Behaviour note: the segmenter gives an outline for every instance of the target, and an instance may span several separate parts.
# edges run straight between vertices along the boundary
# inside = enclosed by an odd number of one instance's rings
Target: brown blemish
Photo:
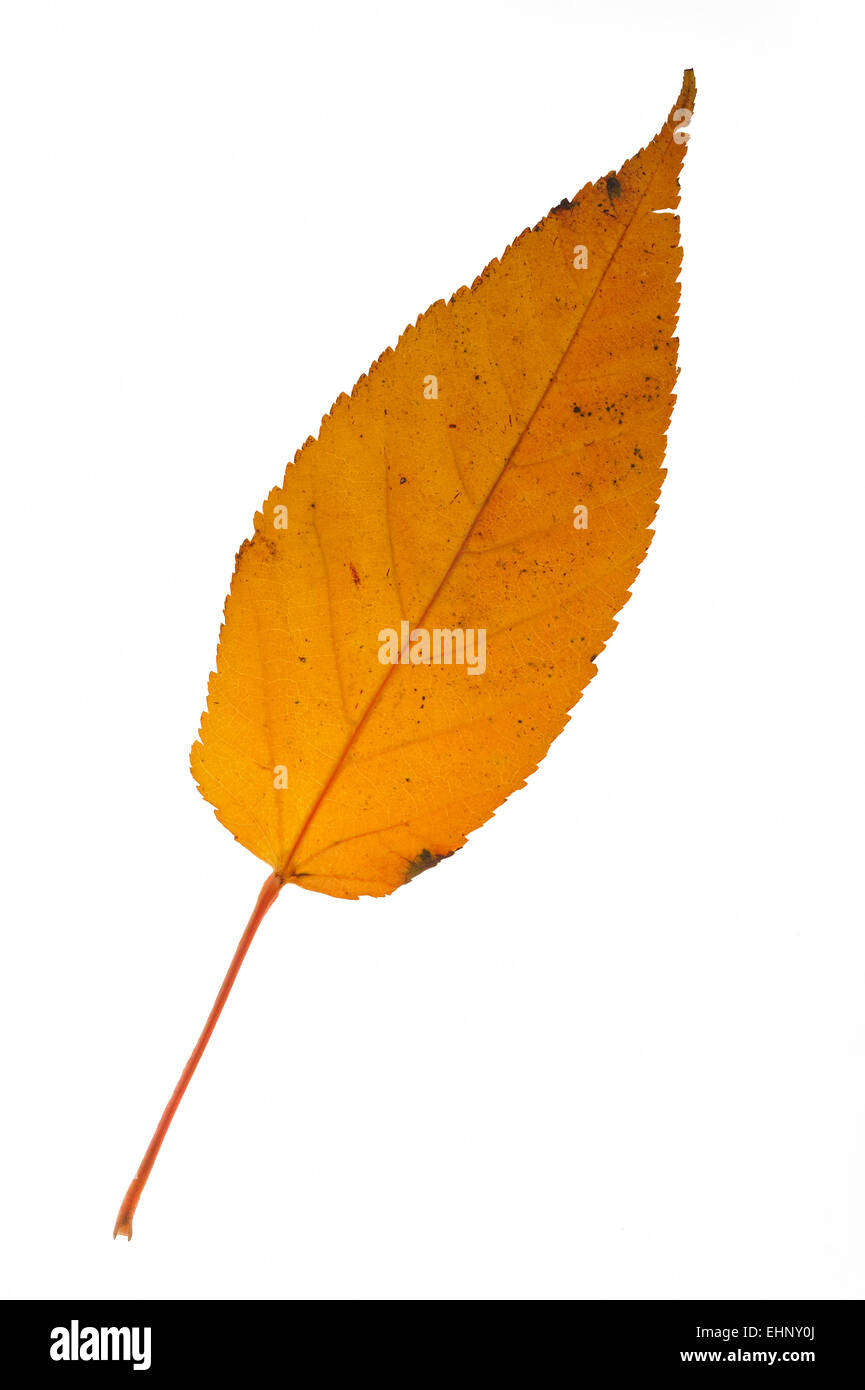
[[[434,853],[425,847],[416,858],[410,861],[406,869],[404,882],[408,882],[430,868],[434,867],[444,859],[451,857],[453,851],[440,855]]]

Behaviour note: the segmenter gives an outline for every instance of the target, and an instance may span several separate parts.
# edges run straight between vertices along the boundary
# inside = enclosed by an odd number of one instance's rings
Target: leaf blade
[[[453,851],[535,770],[590,678],[650,542],[676,371],[678,218],[654,214],[678,205],[678,176],[686,146],[676,139],[675,110],[694,105],[693,77],[687,73],[679,101],[656,139],[617,173],[587,187],[522,236],[468,288],[430,308],[326,416],[317,439],[308,441],[255,518],[255,536],[240,549],[192,768],[200,789],[233,834],[286,880],[340,897],[387,893]],[[406,621],[413,627],[487,630],[487,671],[473,678],[459,666],[380,666],[377,633]],[[572,525],[574,504],[589,506],[589,527],[581,532]],[[588,246],[588,270],[574,269],[574,246]],[[438,397],[423,396],[430,375],[438,382]],[[275,787],[277,767],[285,767],[288,785]]]

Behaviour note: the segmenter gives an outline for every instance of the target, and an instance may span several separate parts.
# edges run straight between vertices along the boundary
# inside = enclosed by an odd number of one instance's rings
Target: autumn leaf
[[[648,547],[663,475],[665,436],[673,405],[680,254],[676,206],[696,83],[689,70],[676,105],[655,140],[620,169],[564,200],[448,302],[435,303],[334,407],[255,516],[254,536],[240,547],[191,771],[222,824],[272,869],[203,1033],[121,1209],[115,1232],[128,1235],[141,1188],[264,912],[287,883],[345,898],[386,895],[456,851],[536,769],[591,677]]]

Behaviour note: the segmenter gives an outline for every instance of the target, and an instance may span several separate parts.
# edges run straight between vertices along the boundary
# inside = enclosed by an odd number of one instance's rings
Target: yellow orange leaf
[[[255,517],[255,535],[240,548],[192,770],[202,793],[237,839],[274,869],[279,880],[343,897],[386,894],[455,849],[535,770],[589,680],[648,547],[659,490],[675,375],[679,265],[678,180],[696,86],[689,72],[677,103],[656,139],[616,173],[589,184],[522,235],[466,289],[432,306],[333,408]],[[381,631],[485,634],[485,664],[381,664]]]
[[[133,1214],[168,1127],[201,1056],[264,914],[287,882],[343,898],[387,894],[455,851],[535,769],[592,675],[649,544],[673,399],[679,271],[678,184],[696,86],[689,70],[676,105],[655,140],[617,172],[590,184],[517,239],[468,289],[432,306],[333,408],[256,515],[254,536],[240,547],[192,769],[202,793],[238,840],[272,867],[216,1000],[117,1216],[115,1233],[131,1237]]]

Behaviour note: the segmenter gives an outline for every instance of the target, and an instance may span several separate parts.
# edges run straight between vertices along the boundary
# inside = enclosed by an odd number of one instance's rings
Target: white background
[[[355,4],[4,4],[0,50],[2,305],[4,938],[2,962],[2,1292],[8,1297],[570,1298],[863,1297],[865,1135],[862,910],[862,174],[858,64],[863,36],[854,4],[513,3]],[[682,190],[681,372],[656,539],[595,680],[539,772],[455,858],[384,901],[347,902],[286,890],[265,922],[143,1194],[132,1243],[110,1240],[116,1210],[205,1016],[266,872],[214,819],[187,771],[235,552],[265,494],[331,403],[428,304],[466,282],[555,202],[620,164],[655,134],[691,64],[700,88]]]

